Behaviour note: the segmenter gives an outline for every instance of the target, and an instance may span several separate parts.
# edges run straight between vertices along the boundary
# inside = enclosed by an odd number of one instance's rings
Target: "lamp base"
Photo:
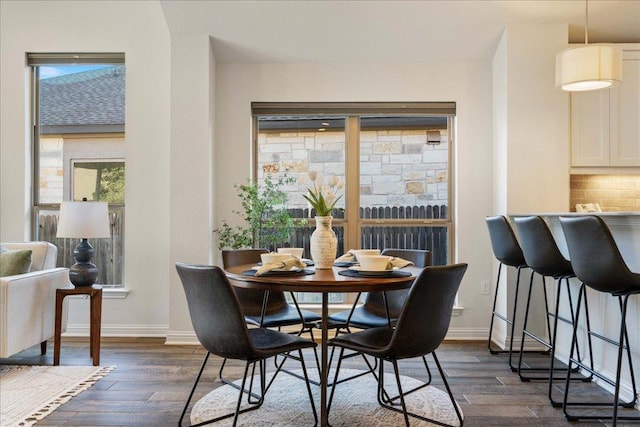
[[[77,263],[70,267],[69,278],[72,284],[79,287],[92,286],[96,281],[98,273],[97,267],[90,262],[92,258],[94,251],[92,247],[88,242],[86,238],[81,240],[74,250],[74,256]]]
[[[77,263],[70,267],[69,278],[72,284],[78,287],[92,286],[96,282],[98,271],[95,265],[87,262],[88,263]]]

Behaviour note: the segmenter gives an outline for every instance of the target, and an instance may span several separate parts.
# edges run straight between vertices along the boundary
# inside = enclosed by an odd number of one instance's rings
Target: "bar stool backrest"
[[[598,291],[616,294],[623,294],[633,292],[640,292],[640,275],[630,271],[623,258],[607,225],[600,217],[594,215],[575,217],[559,217],[565,237],[570,256],[577,278],[586,285]]]
[[[558,247],[549,228],[543,219],[539,216],[530,216],[526,217],[516,217],[515,221],[525,259],[528,266],[537,273],[544,276],[550,276],[555,278],[564,277],[573,277],[574,273],[570,262],[563,256]]]
[[[495,258],[503,264],[515,267],[526,267],[526,263],[523,254],[522,250],[510,225],[506,218],[500,215],[485,218],[488,227],[491,243]]]

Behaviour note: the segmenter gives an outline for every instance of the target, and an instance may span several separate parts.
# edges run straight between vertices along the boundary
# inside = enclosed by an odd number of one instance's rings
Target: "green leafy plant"
[[[284,176],[274,179],[268,174],[261,185],[256,181],[249,180],[243,185],[238,184],[234,185],[242,204],[242,211],[234,210],[233,213],[241,217],[245,224],[232,226],[225,220],[220,228],[213,230],[218,236],[218,249],[228,248],[235,249],[245,247],[265,247],[270,248],[282,242],[289,240],[292,231],[296,224],[292,216],[286,209],[287,194],[281,187],[296,182],[293,178]]]
[[[336,195],[337,191],[342,189],[344,185],[343,182],[333,175],[330,180],[328,185],[317,185],[317,173],[312,170],[309,174],[310,179],[314,184],[313,189],[308,188],[308,195],[302,195],[311,205],[316,212],[316,216],[330,216],[335,205],[342,195]]]

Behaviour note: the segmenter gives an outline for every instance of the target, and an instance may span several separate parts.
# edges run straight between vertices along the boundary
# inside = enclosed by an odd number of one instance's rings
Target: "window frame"
[[[31,131],[30,140],[31,174],[32,178],[31,193],[31,234],[33,239],[39,239],[39,216],[41,212],[46,211],[59,212],[60,203],[41,203],[40,190],[40,150],[41,140],[40,109],[40,67],[45,66],[86,65],[125,65],[125,54],[116,52],[88,53],[40,53],[26,52],[26,64],[29,69],[30,87],[30,127]],[[104,157],[96,157],[96,152],[67,157],[63,156],[63,167],[68,166],[69,176],[63,176],[63,191],[62,200],[71,200],[73,189],[73,167],[74,161],[113,162],[122,162],[126,166],[124,150],[116,152],[107,152]],[[122,217],[123,230],[125,218],[124,213],[125,207],[124,203],[109,203],[109,210]],[[126,131],[115,130],[105,132],[99,137],[121,137],[125,139]],[[124,265],[120,265],[123,283],[107,284],[101,284],[105,287],[124,288]],[[124,254],[125,250],[123,245],[120,257],[124,263]],[[78,134],[73,137],[80,137],[86,134]]]
[[[447,259],[450,263],[455,253],[455,199],[454,195],[455,183],[455,166],[454,162],[456,106],[455,102],[387,102],[377,103],[373,102],[353,103],[333,102],[309,103],[283,102],[253,102],[251,106],[252,114],[252,148],[251,152],[252,176],[254,180],[258,178],[259,128],[259,117],[284,115],[295,116],[337,116],[345,118],[345,188],[344,192],[345,204],[345,218],[334,218],[333,225],[344,227],[344,249],[361,247],[362,228],[374,226],[445,227],[447,231]],[[381,114],[385,116],[445,116],[447,120],[448,151],[447,156],[447,207],[448,211],[447,218],[413,219],[374,219],[360,218],[359,208],[360,198],[360,118],[372,114]],[[349,294],[345,299],[346,304],[351,303],[354,297]]]

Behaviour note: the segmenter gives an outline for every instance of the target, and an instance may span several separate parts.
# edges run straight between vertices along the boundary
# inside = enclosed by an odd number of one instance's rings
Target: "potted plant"
[[[294,179],[285,175],[275,179],[268,174],[261,185],[255,180],[247,180],[246,184],[235,184],[236,192],[242,203],[242,211],[234,210],[233,213],[241,217],[244,224],[232,226],[226,220],[222,221],[222,226],[212,231],[218,236],[218,246],[220,250],[227,248],[236,249],[244,247],[263,247],[274,249],[276,245],[289,240],[292,229],[296,226],[294,219],[286,208],[287,194],[282,187],[294,183]]]

